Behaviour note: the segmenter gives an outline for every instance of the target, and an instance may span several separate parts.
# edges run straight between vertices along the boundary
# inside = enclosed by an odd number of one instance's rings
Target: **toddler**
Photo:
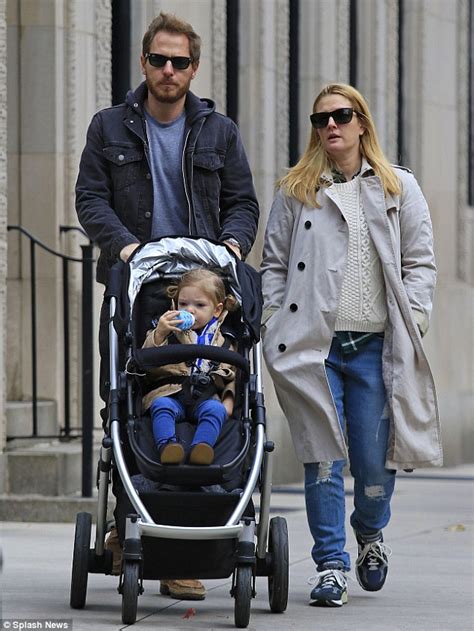
[[[197,421],[197,428],[191,444],[188,463],[196,465],[207,465],[212,463],[214,458],[214,447],[224,422],[233,412],[235,388],[235,367],[198,358],[191,367],[184,362],[164,366],[150,371],[152,389],[143,399],[144,408],[151,412],[154,439],[162,464],[181,464],[185,458],[185,450],[176,437],[176,422],[186,418]],[[228,312],[236,307],[235,297],[226,294],[224,282],[217,274],[205,269],[196,269],[184,274],[177,285],[167,289],[177,309],[165,312],[159,319],[155,328],[148,331],[143,347],[162,346],[169,343],[200,344],[222,346],[227,342],[221,331],[221,326]],[[185,311],[193,315],[194,322],[189,330],[182,330],[185,320],[179,316],[179,311]]]

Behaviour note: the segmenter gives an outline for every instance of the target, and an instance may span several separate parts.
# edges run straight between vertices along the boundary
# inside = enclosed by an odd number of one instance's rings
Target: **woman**
[[[334,84],[326,86],[314,101],[310,142],[300,161],[281,179],[267,225],[262,266],[264,301],[264,353],[281,406],[288,420],[298,459],[304,463],[306,510],[314,543],[312,554],[319,576],[311,595],[311,605],[342,606],[347,600],[346,572],[351,568],[346,546],[343,468],[348,458],[354,482],[354,508],[350,520],[359,547],[355,573],[363,589],[376,592],[385,584],[390,550],[383,542],[382,531],[389,521],[396,470],[442,464],[435,386],[421,341],[428,327],[436,276],[429,208],[411,171],[389,164],[379,145],[372,117],[364,97],[350,85]]]

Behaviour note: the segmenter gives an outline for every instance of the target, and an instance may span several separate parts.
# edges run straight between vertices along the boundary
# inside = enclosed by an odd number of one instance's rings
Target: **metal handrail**
[[[17,225],[7,225],[7,230],[9,231],[14,230],[18,231],[29,238],[34,244],[39,246],[51,254],[60,258],[75,262],[82,262],[82,259],[69,256],[58,252],[52,249],[52,248],[41,241],[27,230],[21,226]],[[68,227],[60,226],[60,231],[63,228],[71,229],[74,227]]]
[[[20,225],[7,225],[7,231],[17,231],[29,239],[30,245],[31,309],[32,365],[32,433],[27,436],[8,436],[7,440],[38,437],[37,342],[36,260],[36,246],[52,255],[61,259],[62,263],[63,297],[64,390],[64,425],[59,436],[43,436],[41,437],[69,439],[73,438],[70,420],[70,366],[69,343],[69,263],[81,263],[82,268],[82,412],[83,472],[91,470],[92,464],[93,418],[94,399],[93,392],[93,353],[94,349],[93,332],[93,244],[81,245],[82,254],[81,258],[66,255],[51,248]],[[83,476],[83,496],[92,496],[92,476]],[[87,236],[78,226],[60,226],[61,233],[76,230]]]

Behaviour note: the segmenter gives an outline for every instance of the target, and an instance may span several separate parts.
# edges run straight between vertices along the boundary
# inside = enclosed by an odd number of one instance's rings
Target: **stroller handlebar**
[[[114,297],[119,298],[122,292],[123,278],[123,273],[126,265],[123,261],[119,260],[110,268],[107,284],[104,295],[104,300],[110,300],[110,297]]]
[[[248,360],[238,353],[224,348],[213,346],[193,344],[171,344],[166,346],[161,347],[138,349],[134,353],[134,358],[139,369],[149,369],[161,366],[194,360],[200,358],[222,363],[228,363],[242,370],[248,380],[250,373],[250,368]]]

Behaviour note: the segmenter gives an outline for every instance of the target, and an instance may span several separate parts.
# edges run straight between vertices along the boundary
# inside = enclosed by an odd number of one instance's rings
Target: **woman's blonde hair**
[[[169,297],[177,301],[180,293],[183,288],[188,286],[199,287],[214,304],[215,307],[221,302],[225,310],[230,311],[234,310],[237,305],[237,301],[233,295],[226,293],[226,288],[223,279],[216,273],[203,268],[198,268],[184,273],[176,285],[170,285],[167,290]]]
[[[360,92],[350,85],[339,83],[333,83],[324,87],[315,100],[313,106],[313,113],[317,111],[317,106],[323,97],[334,94],[340,95],[348,99],[360,118],[360,122],[365,129],[360,139],[360,146],[361,152],[381,180],[385,195],[390,194],[400,194],[401,190],[400,181],[380,147],[373,119],[366,101]],[[329,157],[325,151],[315,128],[311,128],[311,132],[307,148],[298,163],[285,175],[277,183],[285,193],[310,206],[320,207],[316,197],[318,190],[323,186],[328,185],[322,177],[323,173],[330,172],[336,165]]]

